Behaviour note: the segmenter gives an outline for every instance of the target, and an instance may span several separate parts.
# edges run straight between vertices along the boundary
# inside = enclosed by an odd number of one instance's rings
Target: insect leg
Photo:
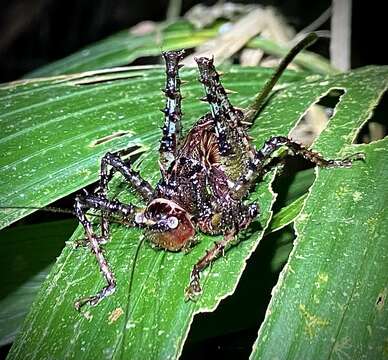
[[[178,63],[183,57],[184,51],[169,51],[162,54],[165,60],[166,66],[166,82],[164,91],[166,98],[165,108],[161,111],[165,114],[164,125],[162,129],[163,134],[162,137],[159,150],[160,154],[160,162],[164,169],[167,169],[175,159],[177,146],[181,136],[181,119],[182,115],[181,108],[181,99],[180,86],[181,82],[179,76],[179,68],[184,66]]]
[[[226,234],[225,234],[222,240],[215,242],[213,248],[206,253],[194,266],[191,273],[189,286],[185,289],[185,296],[187,300],[195,301],[197,297],[202,291],[200,283],[200,273],[215,260],[223,253],[228,244],[234,240],[235,233],[236,232],[232,231]]]
[[[84,197],[76,197],[74,208],[77,218],[84,228],[88,240],[92,251],[96,257],[100,270],[104,277],[107,283],[108,284],[104,287],[95,295],[82,298],[76,301],[74,305],[77,310],[86,304],[93,306],[97,305],[102,300],[114,292],[116,285],[116,280],[113,273],[110,269],[108,264],[104,256],[103,250],[100,245],[101,239],[99,236],[94,233],[91,222],[89,220],[86,216],[86,210],[90,208],[101,209],[106,213],[118,213],[128,220],[134,218],[136,208],[133,206],[128,204],[124,204],[117,201],[110,201],[94,195],[88,195]]]
[[[236,206],[230,209],[227,209],[221,217],[225,227],[225,232],[223,239],[214,243],[213,248],[206,252],[206,253],[194,266],[191,274],[189,286],[186,288],[185,293],[186,299],[191,300],[196,300],[197,296],[201,293],[202,289],[200,285],[200,273],[228,249],[235,239],[235,237],[239,231],[246,228],[258,214],[259,210],[257,204],[251,204],[247,206]],[[232,224],[231,229],[226,229],[228,227]]]
[[[199,80],[203,85],[205,90],[206,96],[203,100],[208,102],[210,106],[213,117],[217,117],[223,114],[227,115],[226,120],[230,122],[237,122],[242,114],[243,113],[233,107],[228,98],[227,93],[220,81],[220,76],[217,72],[214,66],[214,62],[213,58],[200,57],[195,59],[197,63],[199,71]]]
[[[101,161],[100,178],[100,184],[98,194],[105,198],[107,197],[108,184],[111,179],[113,175],[116,171],[120,172],[123,176],[132,186],[135,190],[145,201],[149,201],[153,194],[154,190],[150,184],[140,176],[140,174],[132,169],[129,164],[124,162],[120,157],[114,154],[108,152],[104,156]],[[112,167],[111,171],[108,171],[108,166]]]
[[[202,57],[196,59],[199,71],[199,79],[204,87],[206,95],[202,100],[209,103],[214,121],[215,132],[217,136],[219,145],[220,155],[225,156],[229,154],[238,152],[242,147],[248,149],[249,143],[248,137],[242,122],[243,118],[243,112],[239,109],[233,107],[228,98],[227,92],[221,84],[220,77],[215,68],[212,59]]]
[[[326,159],[316,152],[310,150],[286,137],[280,136],[276,136],[267,140],[262,148],[254,153],[253,159],[250,159],[248,164],[246,173],[237,180],[231,192],[237,192],[244,186],[250,183],[260,174],[268,169],[264,168],[268,165],[272,158],[273,153],[281,147],[286,147],[291,154],[292,155],[301,155],[306,159],[316,164],[320,167],[343,167],[347,168],[351,167],[353,160],[363,159],[364,155],[361,153],[357,153],[343,159]]]
[[[100,176],[99,189],[95,192],[103,199],[107,199],[108,185],[115,172],[119,171],[132,186],[139,195],[146,201],[150,200],[154,191],[151,185],[141,177],[139,173],[130,168],[130,164],[126,163],[118,156],[109,152],[104,155],[101,161]],[[109,236],[109,228],[107,212],[101,208],[101,226],[102,238],[106,241]],[[108,166],[112,166],[110,170],[108,170]]]

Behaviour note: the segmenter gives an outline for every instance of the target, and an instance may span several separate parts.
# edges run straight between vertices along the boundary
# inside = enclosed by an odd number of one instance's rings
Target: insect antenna
[[[35,210],[53,213],[57,213],[68,214],[76,216],[76,214],[74,210],[67,209],[56,207],[48,206],[44,207],[28,206],[0,206],[0,209],[26,209]],[[112,217],[110,220],[111,222],[120,224],[124,224],[125,223],[121,220],[117,218]],[[101,218],[100,214],[89,212],[85,213],[89,216],[97,218]]]
[[[141,248],[144,243],[145,237],[143,237],[145,236],[141,237],[137,245],[131,268],[131,272],[129,280],[128,290],[127,301],[126,300],[127,311],[125,311],[125,326],[127,327],[131,324],[128,324],[130,316],[130,312],[129,309],[132,292],[132,290],[134,275],[135,269]],[[123,342],[125,342],[125,337],[128,332],[126,330],[124,333],[124,337]]]
[[[75,213],[73,210],[60,208],[56,207],[49,207],[51,206],[46,207],[26,206],[0,206],[0,209],[26,209],[43,211],[53,213],[58,213],[75,215]]]
[[[244,122],[253,124],[254,121],[258,113],[259,113],[269,94],[287,67],[293,60],[297,54],[307,47],[315,43],[319,36],[316,33],[312,32],[305,37],[292,48],[282,60],[279,65],[272,77],[268,80],[264,86],[262,91],[256,96],[252,103],[244,113]]]

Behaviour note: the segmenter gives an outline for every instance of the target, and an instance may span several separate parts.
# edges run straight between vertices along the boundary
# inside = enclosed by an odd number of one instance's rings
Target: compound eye
[[[135,216],[135,223],[138,224],[143,224],[145,221],[144,214],[142,213],[137,213]]]
[[[170,229],[174,229],[178,227],[179,222],[177,218],[173,216],[172,216],[167,219],[167,225],[168,225]]]

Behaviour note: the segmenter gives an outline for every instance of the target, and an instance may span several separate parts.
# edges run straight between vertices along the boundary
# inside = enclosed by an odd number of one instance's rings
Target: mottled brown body
[[[219,220],[223,217],[222,213],[225,209],[225,204],[230,204],[237,201],[233,199],[229,184],[237,179],[236,169],[240,169],[244,174],[249,152],[241,153],[234,152],[232,159],[220,154],[218,139],[215,133],[214,121],[209,114],[199,120],[188,133],[178,153],[177,157],[158,186],[157,198],[168,198],[185,209],[201,231],[212,234],[221,234],[224,230]],[[174,184],[172,189],[167,184]]]

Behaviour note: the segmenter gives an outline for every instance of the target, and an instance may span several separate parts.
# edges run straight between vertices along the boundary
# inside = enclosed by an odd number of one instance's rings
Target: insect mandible
[[[259,151],[253,146],[248,135],[248,129],[274,85],[287,65],[301,49],[315,41],[317,37],[313,32],[295,46],[284,59],[261,93],[246,111],[236,108],[231,104],[211,58],[202,57],[196,59],[199,73],[199,80],[203,85],[205,93],[203,100],[209,104],[210,112],[201,117],[183,137],[179,70],[184,51],[170,51],[162,53],[166,64],[166,72],[164,122],[159,150],[161,178],[154,188],[116,154],[108,153],[102,158],[99,185],[94,193],[77,195],[74,207],[77,218],[84,228],[87,240],[97,260],[100,270],[106,281],[106,285],[97,294],[79,299],[75,303],[76,310],[87,304],[94,306],[115,291],[116,279],[103,254],[102,246],[109,238],[110,216],[120,217],[126,225],[144,229],[146,238],[153,244],[165,250],[174,252],[187,249],[194,245],[194,235],[199,231],[207,234],[223,236],[194,264],[185,293],[186,299],[195,300],[202,291],[200,280],[201,272],[227,250],[239,232],[247,228],[259,214],[259,204],[244,202],[255,182],[269,169],[268,165],[279,148],[284,147],[290,155],[300,155],[321,167],[351,167],[352,160],[362,158],[362,154],[355,154],[343,160],[329,160],[284,136],[275,136],[268,139]],[[114,172],[119,172],[144,201],[144,207],[139,207],[108,198],[108,186]],[[98,236],[86,214],[90,208],[101,212],[101,228]]]

